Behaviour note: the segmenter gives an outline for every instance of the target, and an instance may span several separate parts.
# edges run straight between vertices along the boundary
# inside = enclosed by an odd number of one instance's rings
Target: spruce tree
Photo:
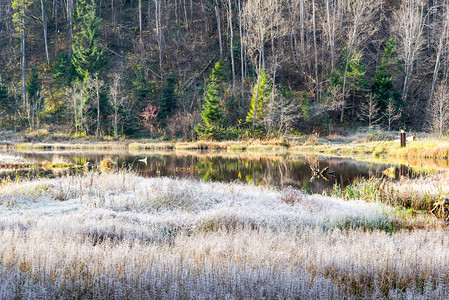
[[[84,79],[88,77],[100,72],[104,64],[103,55],[103,49],[98,44],[100,32],[99,31],[100,20],[96,15],[96,7],[86,2],[86,0],[80,0],[77,9],[77,20],[78,24],[77,27],[78,33],[75,37],[73,49],[72,63],[76,72],[80,79]]]
[[[177,103],[176,95],[175,91],[176,87],[176,80],[173,74],[169,74],[166,79],[166,84],[162,91],[159,101],[159,110],[158,119],[163,122],[164,122],[172,116],[176,109]]]
[[[221,100],[219,88],[219,79],[221,67],[220,63],[218,62],[212,72],[209,78],[209,82],[204,100],[204,103],[201,114],[202,120],[203,122],[196,127],[196,130],[200,137],[200,138],[208,140],[216,140],[220,138],[221,132],[220,123],[223,117],[221,109]]]
[[[375,99],[379,104],[382,109],[386,109],[391,99],[396,107],[400,106],[400,94],[394,85],[393,81],[393,77],[392,73],[397,67],[397,58],[396,43],[391,37],[386,43],[382,55],[381,60],[377,66],[373,77],[373,81],[371,89]]]
[[[257,103],[256,125],[260,123],[267,115],[267,106],[270,100],[271,95],[272,91],[272,87],[270,82],[265,72],[262,69],[261,73]],[[254,88],[253,95],[251,99],[251,106],[250,110],[247,115],[246,120],[249,123],[253,121],[254,116],[255,106],[257,91],[257,83]]]
[[[0,116],[4,118],[4,115],[7,115],[9,120],[11,114],[13,113],[13,107],[14,109],[13,100],[9,95],[8,89],[7,85],[2,82],[0,82]],[[4,120],[5,119],[1,120],[4,121]]]

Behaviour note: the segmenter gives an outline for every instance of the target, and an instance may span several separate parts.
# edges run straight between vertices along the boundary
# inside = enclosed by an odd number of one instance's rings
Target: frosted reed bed
[[[445,298],[449,293],[449,287],[445,283],[449,278],[449,237],[444,229],[396,230],[400,221],[393,216],[392,209],[380,204],[310,195],[291,189],[281,191],[248,185],[212,183],[164,178],[145,179],[131,173],[109,174],[92,173],[81,177],[68,177],[7,184],[0,191],[0,298],[11,299],[62,298],[149,298],[186,299],[190,298],[217,299],[307,298],[311,299],[350,298]]]

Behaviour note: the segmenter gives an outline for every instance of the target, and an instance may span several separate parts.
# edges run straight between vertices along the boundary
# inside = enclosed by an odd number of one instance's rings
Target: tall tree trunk
[[[114,4],[114,0],[111,0],[111,16],[112,28],[113,26],[112,30],[115,30],[115,13]]]
[[[349,65],[349,61],[351,57],[352,53],[352,46],[353,46],[352,44],[348,50],[348,54],[346,58],[346,61],[344,75],[342,93],[342,105],[340,118],[340,122],[343,123],[344,119],[344,111],[346,107],[346,86],[348,69]]]
[[[221,28],[220,15],[219,13],[217,1],[216,0],[215,11],[217,20],[217,24],[219,36],[219,40],[220,54],[221,58],[223,55],[223,50],[222,41]]]
[[[444,22],[443,29],[441,33],[437,50],[436,55],[434,70],[432,80],[431,89],[429,97],[429,103],[431,103],[433,98],[434,94],[435,87],[438,76],[440,70],[441,56],[443,50],[444,42],[447,37],[447,31],[448,27],[449,17],[448,13],[446,11],[446,20],[444,20]]]
[[[21,61],[22,67],[22,99],[24,107],[25,107],[26,103],[26,79],[25,64],[26,60],[25,29],[25,8],[26,7],[22,6],[21,11],[21,28],[20,32],[21,40],[22,62]]]
[[[241,6],[240,0],[238,0],[239,18],[239,24],[240,44],[240,50],[241,70],[241,88],[242,100],[244,96],[244,77],[245,73],[244,68],[244,46],[243,39],[244,41],[242,26]]]
[[[189,28],[189,24],[187,14],[187,9],[186,0],[183,0],[184,12],[185,21],[186,25],[186,29],[188,30]]]
[[[229,15],[229,22],[231,38],[230,45],[231,62],[232,70],[232,78],[233,82],[232,86],[233,90],[233,95],[235,98],[235,69],[234,56],[233,45],[234,37],[233,32],[232,15],[232,11],[231,0],[228,0],[229,8],[229,12],[228,17]]]
[[[258,77],[256,93],[254,109],[254,112],[252,126],[252,136],[254,139],[255,135],[255,125],[257,113],[258,100],[260,85],[261,74],[262,66],[262,56],[263,42],[260,47],[259,55],[258,70]]]
[[[47,19],[46,17],[44,4],[43,0],[40,0],[41,5],[42,19],[43,24],[44,42],[45,46],[46,62],[48,66],[50,64],[49,59],[48,45],[47,32]]]
[[[7,27],[9,42],[9,52],[11,58],[12,56],[14,51],[13,34],[13,27],[14,29],[13,22],[13,13],[11,1],[8,3],[7,10],[7,14],[8,18]]]
[[[100,98],[99,91],[100,87],[99,84],[99,80],[100,79],[96,78],[95,81],[96,96],[97,108],[97,123],[96,134],[96,138],[97,140],[99,136],[100,124]]]
[[[157,30],[158,38],[159,58],[159,68],[160,68],[159,72],[162,73],[162,37],[161,18],[161,0],[154,0],[155,6],[156,29]]]
[[[300,37],[302,49],[302,51],[301,55],[304,55],[305,51],[305,24],[304,5],[304,0],[301,0],[300,5],[300,14],[301,32]]]
[[[315,65],[314,69],[315,69],[316,92],[316,96],[318,100],[320,97],[320,91],[318,73],[318,56],[317,45],[316,26],[316,15],[315,10],[316,12],[315,5],[315,0],[312,0],[312,8],[313,28],[314,48],[314,53]]]
[[[330,46],[331,58],[331,71],[333,72],[335,67],[334,58],[334,37],[333,30],[331,30],[335,27],[331,25],[330,10],[330,3],[329,5],[330,0],[326,0],[326,11],[328,27],[329,42]],[[335,16],[333,16],[333,21],[335,18]]]
[[[139,42],[142,47],[143,45],[142,28],[142,0],[139,0],[138,4],[139,22]]]
[[[73,34],[72,30],[73,26],[72,22],[73,4],[73,0],[68,0],[68,7],[67,11],[69,27],[69,59],[71,59],[72,55],[72,40]]]
[[[57,60],[58,48],[58,4],[57,0],[53,0],[54,7],[54,11],[55,27],[55,61]]]

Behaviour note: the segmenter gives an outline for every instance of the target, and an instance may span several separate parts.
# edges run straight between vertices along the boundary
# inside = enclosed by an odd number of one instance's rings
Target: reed
[[[430,211],[433,207],[435,202],[443,196],[449,194],[448,180],[446,175],[433,175],[416,179],[404,179],[399,182],[394,182],[384,178],[356,179],[353,183],[342,190],[337,186],[334,187],[333,196],[340,197],[347,199],[361,199],[370,202],[380,202],[387,205],[394,206],[400,206],[404,208],[410,208],[419,211]]]

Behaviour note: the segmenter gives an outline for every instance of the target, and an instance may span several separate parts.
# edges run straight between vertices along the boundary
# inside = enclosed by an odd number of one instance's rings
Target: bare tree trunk
[[[222,42],[221,27],[220,16],[218,8],[218,6],[216,3],[215,7],[215,11],[217,20],[217,24],[219,36],[219,40],[220,54],[221,58],[223,55],[223,49]]]
[[[46,62],[48,66],[50,62],[49,61],[48,43],[47,34],[47,20],[45,12],[44,4],[43,0],[40,0],[41,5],[42,19],[43,24],[44,42],[45,46]]]
[[[353,44],[351,44],[348,50],[348,54],[346,58],[346,62],[345,67],[343,84],[342,93],[342,98],[343,98],[341,111],[340,120],[341,124],[344,120],[344,111],[346,107],[346,100],[345,102],[346,96],[346,87],[347,75],[349,64],[349,63],[352,53]]]
[[[162,73],[162,37],[161,18],[161,0],[154,0],[155,6],[155,7],[156,27],[158,36],[159,59],[159,63],[160,73]]]
[[[350,21],[349,29],[345,29],[348,33],[347,38],[347,49],[348,53],[346,57],[346,62],[343,81],[342,94],[342,105],[341,109],[340,122],[343,122],[344,118],[344,113],[346,106],[346,92],[347,76],[349,64],[349,61],[356,45],[362,42],[361,39],[362,37],[366,38],[374,33],[376,29],[373,24],[374,19],[378,11],[378,9],[382,0],[348,0],[348,4],[351,8],[346,16],[344,17]],[[341,7],[339,7],[339,15],[341,12]]]
[[[242,24],[241,7],[240,0],[238,0],[239,18],[239,23],[240,43],[240,50],[241,70],[241,88],[242,100],[244,96],[244,77],[245,73],[244,68],[244,45],[243,41],[244,39],[243,35]]]
[[[315,0],[312,0],[312,9],[313,27],[314,47],[315,71],[316,91],[316,96],[318,100],[320,97],[319,79],[318,76],[318,57],[317,44],[316,27]]]
[[[96,138],[97,140],[99,136],[100,124],[100,99],[99,90],[100,88],[99,83],[99,79],[97,78],[96,77],[95,82],[96,97],[97,107],[97,123],[96,134]]]
[[[234,58],[233,43],[234,37],[233,32],[232,15],[232,11],[231,0],[228,0],[229,8],[229,15],[228,13],[229,18],[230,34],[231,34],[230,49],[231,58],[232,74],[233,83],[232,85],[233,91],[233,95],[235,98],[235,67]]]
[[[72,30],[73,26],[72,22],[73,4],[73,0],[68,0],[68,6],[67,13],[69,25],[69,59],[71,59],[72,55],[72,50],[73,52],[72,45],[72,40],[73,34]]]
[[[114,0],[111,0],[111,21],[113,29],[114,31],[115,27],[115,15]]]
[[[253,119],[252,126],[252,136],[254,139],[255,135],[255,126],[257,111],[258,100],[260,85],[261,74],[262,66],[262,52],[263,44],[261,44],[259,55],[258,72],[258,78],[257,85],[255,102]]]
[[[11,58],[12,56],[14,51],[13,38],[13,17],[12,4],[10,0],[9,3],[7,1],[7,10],[6,14],[7,16],[7,20],[6,24],[7,28],[9,43],[9,53]]]
[[[58,48],[58,4],[57,0],[53,0],[54,8],[55,27],[55,61],[57,60]]]
[[[142,0],[139,0],[138,5],[139,21],[139,41],[141,46],[143,46],[142,28]]]
[[[21,11],[21,28],[20,32],[21,40],[22,62],[21,61],[22,67],[22,98],[23,104],[25,107],[26,103],[26,74],[25,70],[26,56],[25,33],[25,8],[26,7],[22,6]]]
[[[304,0],[301,0],[300,5],[300,13],[301,33],[300,38],[302,47],[302,51],[301,55],[303,55],[305,52],[305,23],[304,4]]]
[[[183,0],[184,8],[184,14],[186,26],[187,31],[189,28],[189,24],[187,14],[186,0]]]
[[[447,38],[448,34],[448,29],[449,17],[448,6],[447,8],[446,5],[444,10],[446,14],[446,19],[442,21],[444,23],[442,31],[440,34],[440,37],[437,50],[436,52],[436,56],[434,70],[432,80],[431,89],[429,97],[429,101],[431,104],[433,97],[436,83],[440,69],[441,63],[441,55],[443,51],[443,47]]]
[[[424,1],[420,0],[404,0],[400,8],[395,15],[397,22],[392,26],[398,38],[400,51],[404,62],[404,74],[405,72],[401,100],[405,103],[407,99],[412,76],[413,74],[414,66],[425,43],[423,35],[425,24]]]
[[[330,0],[326,0],[326,10],[328,30],[329,40],[331,56],[331,71],[333,72],[335,67],[334,56],[334,46],[335,42],[333,30],[331,30],[335,27],[331,25],[330,12],[330,6],[329,4]],[[333,17],[333,21],[334,19],[336,17]]]

